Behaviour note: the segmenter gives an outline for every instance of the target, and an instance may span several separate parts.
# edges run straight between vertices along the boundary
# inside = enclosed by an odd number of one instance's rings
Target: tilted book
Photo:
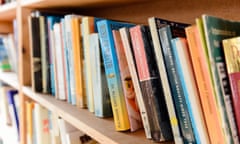
[[[231,96],[232,98],[231,90],[227,73],[226,65],[225,65],[223,49],[222,44],[221,44],[223,39],[234,37],[240,35],[240,22],[228,20],[220,18],[215,17],[213,16],[203,15],[202,18],[203,24],[206,43],[209,56],[209,62],[211,67],[211,71],[213,79],[213,83],[216,94],[216,98],[221,120],[223,131],[224,129],[226,143],[230,143],[233,142],[233,134],[235,133],[233,128],[231,126],[231,122],[233,118],[234,120],[233,114],[228,114],[233,112],[232,109],[232,103]]]
[[[93,84],[93,88],[94,108],[94,114],[98,117],[108,117],[112,116],[112,109],[111,105],[110,96],[107,83],[106,75],[102,58],[102,54],[100,48],[99,38],[98,33],[93,33],[89,35],[90,47],[89,46],[90,51],[91,63],[91,71]]]
[[[142,122],[139,109],[137,102],[136,95],[133,84],[131,76],[129,70],[129,68],[126,57],[126,53],[124,52],[123,45],[120,35],[120,32],[117,30],[113,30],[112,32],[113,34],[115,45],[117,55],[119,66],[120,73],[122,85],[124,93],[125,99],[126,104],[129,118],[130,125],[130,129],[131,131],[135,131],[141,128],[142,128]]]
[[[149,122],[150,116],[148,116],[148,114],[146,110],[146,105],[145,105],[143,96],[141,90],[140,85],[136,68],[136,63],[134,59],[134,56],[132,47],[132,43],[130,37],[129,29],[127,28],[122,28],[118,31],[120,31],[121,37],[123,44],[124,51],[126,54],[126,56],[127,62],[129,66],[129,70],[131,75],[134,88],[136,95],[137,100],[140,111],[140,112],[142,119],[143,125],[145,132],[146,138],[150,139],[151,137],[151,133],[150,126]]]
[[[121,80],[119,70],[119,66],[117,58],[116,51],[113,38],[112,30],[117,29],[124,27],[130,27],[134,25],[126,23],[112,21],[110,20],[102,20],[97,22],[97,26],[99,34],[100,41],[102,53],[105,69],[110,96],[113,113],[113,114],[115,125],[116,130],[119,131],[128,130],[130,127],[125,100],[123,91],[121,83]]]
[[[176,76],[176,68],[174,64],[175,63],[171,63],[171,58],[173,57],[166,57],[171,55],[171,53],[165,53],[165,57],[164,58],[163,51],[164,53],[162,45],[166,44],[168,43],[165,43],[161,44],[160,38],[158,32],[159,29],[167,24],[171,24],[171,25],[176,27],[180,27],[180,32],[188,25],[186,24],[169,21],[158,18],[153,17],[148,19],[148,20],[150,26],[151,34],[153,40],[153,44],[155,53],[155,56],[160,76],[167,105],[171,123],[173,133],[174,137],[174,141],[177,143],[184,143],[182,142],[194,143],[195,141],[188,112],[186,104],[186,101],[183,95],[181,88],[179,88],[179,80]]]
[[[214,88],[212,84],[212,79],[210,71],[210,69],[208,61],[208,57],[204,44],[201,39],[201,30],[197,25],[193,25],[186,28],[187,42],[188,40],[190,54],[196,80],[198,89],[199,89],[199,95],[201,102],[205,119],[207,128],[209,133],[209,136],[211,143],[216,143],[223,144],[225,143],[224,134],[222,129],[217,105],[215,98],[215,93]]]
[[[133,48],[139,79],[144,100],[146,107],[147,112],[151,118],[150,119],[150,127],[152,139],[155,141],[161,141],[172,140],[173,137],[171,128],[170,121],[164,96],[162,89],[162,86],[158,71],[156,62],[154,57],[154,53],[153,49],[151,36],[150,32],[149,27],[139,25],[132,28],[130,28],[130,32]]]
[[[234,110],[233,110],[236,121],[236,122],[238,129],[236,128],[239,135],[240,131],[240,112],[238,108],[239,106],[240,90],[239,86],[240,78],[240,56],[239,58],[240,50],[240,38],[238,37],[233,37],[235,38],[231,38],[223,40],[223,45],[224,53],[227,69],[229,79],[232,93],[232,99]],[[236,132],[236,138],[238,141],[238,136]],[[234,123],[235,121],[230,121]]]
[[[175,62],[177,65],[177,72],[179,76],[181,85],[182,85],[184,95],[187,101],[187,105],[190,112],[190,116],[192,123],[192,124],[194,131],[195,136],[197,141],[195,142],[200,144],[202,143],[206,144],[210,144],[208,133],[203,115],[202,107],[199,99],[199,95],[198,90],[196,84],[195,78],[193,74],[193,70],[191,60],[189,56],[188,46],[187,43],[186,38],[174,38],[171,40],[172,46],[173,55],[175,58]],[[164,27],[168,29],[170,27]]]

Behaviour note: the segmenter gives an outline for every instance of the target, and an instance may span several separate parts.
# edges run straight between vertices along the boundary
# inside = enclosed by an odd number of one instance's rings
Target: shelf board
[[[129,132],[119,132],[115,131],[113,120],[112,118],[100,118],[96,117],[93,113],[91,113],[86,109],[81,109],[74,106],[64,101],[56,100],[53,96],[49,95],[34,93],[30,87],[23,87],[23,93],[51,111],[57,114],[65,120],[77,128],[90,136],[99,142],[103,144],[134,144],[132,143],[141,144],[148,144],[153,143],[152,141],[145,138],[145,135],[144,130],[140,130],[136,132],[131,133]]]
[[[87,9],[88,8],[101,7],[114,6],[122,4],[126,5],[126,4],[146,2],[148,0],[72,0],[68,1],[64,0],[22,0],[21,2],[21,6],[25,7],[34,8],[69,8],[74,7]]]
[[[0,72],[0,80],[7,84],[16,89],[19,89],[19,81],[16,73],[12,72]]]
[[[17,3],[16,1],[13,2],[1,5],[0,6],[0,16],[1,14],[0,18],[0,21],[12,21],[15,17],[16,19],[16,15]]]

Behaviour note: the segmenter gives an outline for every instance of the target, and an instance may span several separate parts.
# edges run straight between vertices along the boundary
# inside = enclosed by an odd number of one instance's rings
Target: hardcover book
[[[231,38],[223,40],[223,47],[226,64],[231,89],[232,93],[232,98],[234,110],[235,118],[236,118],[236,122],[238,129],[238,135],[240,132],[239,133],[240,124],[240,111],[238,110],[240,94],[239,84],[240,78],[240,61],[239,57],[240,51],[240,38],[238,37],[233,37],[235,38]],[[236,139],[238,139],[238,136],[236,132]]]
[[[123,44],[124,51],[126,55],[127,62],[129,66],[129,70],[131,75],[134,88],[136,94],[136,98],[138,103],[139,108],[142,120],[144,129],[145,131],[146,138],[151,139],[151,133],[149,121],[150,117],[146,110],[146,105],[145,105],[143,96],[141,90],[140,85],[136,68],[136,64],[134,59],[134,55],[132,47],[132,45],[130,37],[129,29],[127,28],[122,28],[118,31],[120,31],[121,37]]]
[[[233,21],[219,18],[212,16],[207,15],[203,15],[202,18],[205,36],[206,43],[207,45],[207,49],[209,56],[209,62],[211,67],[211,71],[212,75],[214,88],[216,93],[216,98],[219,111],[223,129],[225,134],[226,143],[232,143],[233,139],[234,129],[231,127],[230,120],[234,119],[233,114],[228,114],[233,112],[232,109],[232,95],[228,77],[224,59],[224,54],[222,44],[221,44],[223,39],[234,37],[240,35],[240,22]]]
[[[100,41],[102,53],[104,64],[107,80],[110,96],[113,113],[114,120],[115,124],[115,127],[117,131],[121,131],[128,130],[130,127],[125,100],[123,90],[122,88],[120,75],[119,70],[119,66],[116,53],[116,49],[115,49],[113,37],[112,30],[117,29],[124,27],[130,27],[134,25],[126,23],[112,21],[110,20],[102,20],[97,22],[97,26],[99,34]]]
[[[149,27],[145,27],[139,25],[129,29],[133,46],[133,50],[135,58],[139,79],[144,100],[146,107],[147,113],[151,116],[150,121],[150,127],[152,139],[155,141],[162,141],[171,140],[173,137],[169,117],[162,89],[162,85],[160,80],[159,73],[154,56],[152,41],[149,29]]]
[[[91,61],[91,70],[93,85],[94,110],[94,114],[98,117],[108,117],[112,116],[112,110],[109,92],[107,82],[106,75],[102,58],[102,54],[100,50],[99,38],[98,33],[93,33],[89,35],[90,47],[89,46]]]
[[[128,114],[130,125],[130,129],[131,131],[135,131],[141,128],[142,128],[142,122],[139,109],[137,102],[136,95],[133,84],[131,76],[129,71],[129,67],[128,65],[123,47],[123,44],[120,36],[120,32],[117,30],[113,30],[112,32],[113,34],[116,51],[118,61],[122,85],[126,103]]]

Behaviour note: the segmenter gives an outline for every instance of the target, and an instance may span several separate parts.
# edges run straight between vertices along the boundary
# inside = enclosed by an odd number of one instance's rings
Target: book
[[[236,21],[233,21],[207,15],[203,15],[202,18],[205,37],[209,59],[213,81],[213,85],[215,90],[216,96],[215,98],[217,102],[217,104],[219,111],[222,124],[222,129],[224,130],[226,143],[230,143],[233,142],[233,138],[234,138],[233,134],[235,133],[233,127],[231,127],[230,122],[231,119],[234,119],[232,112],[232,103],[231,96],[232,98],[231,90],[228,77],[225,63],[224,58],[223,48],[221,43],[223,39],[234,37],[240,35],[240,26],[239,28],[240,23]]]
[[[140,84],[146,107],[147,112],[151,118],[150,119],[150,127],[152,139],[155,141],[163,141],[172,140],[173,137],[168,113],[167,108],[162,89],[162,84],[160,80],[159,73],[156,62],[154,56],[152,41],[150,32],[149,27],[139,25],[132,28],[130,28],[130,32],[136,64],[139,77]]]
[[[163,45],[168,43],[162,43],[162,46],[161,44],[160,38],[158,32],[159,29],[167,24],[171,25],[173,27],[178,27],[177,31],[182,32],[183,30],[187,25],[188,24],[179,23],[165,20],[158,18],[153,17],[148,19],[149,27],[150,25],[151,35],[153,40],[153,44],[155,53],[155,56],[159,72],[160,72],[160,77],[163,84],[163,89],[165,97],[167,104],[168,110],[170,117],[172,129],[174,137],[174,141],[177,143],[194,143],[195,141],[194,135],[193,133],[190,119],[186,104],[186,101],[183,95],[183,91],[179,85],[179,80],[176,76],[176,67],[174,63],[171,63],[172,60],[171,53],[165,53],[165,57],[164,58],[163,52],[164,52],[162,47]]]
[[[236,130],[237,128],[236,138],[234,139],[239,139],[238,136],[238,135],[240,132],[240,113],[238,109],[237,109],[239,104],[239,100],[238,100],[240,96],[239,93],[240,68],[239,65],[239,55],[240,39],[239,37],[235,37],[233,38],[225,39],[222,41],[226,65],[231,88],[232,94],[232,99],[234,111],[236,122],[235,121],[231,121],[231,123],[234,122],[236,123],[238,128],[235,127]]]
[[[42,86],[42,73],[41,54],[40,41],[39,18],[32,14],[33,15],[28,17],[29,29],[30,47],[31,66],[31,73],[32,79],[31,77],[32,83],[32,87],[33,91],[38,92],[42,92],[43,87]]]
[[[4,46],[4,37],[6,37],[5,35],[1,35],[0,38],[0,71],[7,72],[11,71],[12,69],[10,63],[8,54],[7,49],[5,44]]]
[[[123,28],[119,29],[121,36],[121,37],[123,44],[124,51],[126,54],[126,56],[127,62],[129,66],[129,70],[132,78],[134,89],[135,91],[138,104],[141,116],[143,125],[145,132],[146,138],[151,139],[151,133],[149,121],[150,117],[147,112],[146,109],[146,105],[145,105],[143,96],[141,90],[138,78],[138,76],[136,68],[136,64],[134,59],[134,55],[132,47],[132,45],[130,37],[129,29],[127,28]]]
[[[50,75],[50,85],[51,89],[50,91],[53,96],[55,96],[55,83],[54,66],[54,55],[53,51],[54,53],[53,47],[54,49],[54,42],[53,27],[55,23],[59,23],[61,19],[61,16],[52,16],[50,15],[46,17],[47,21],[48,29],[48,38],[49,52],[48,50],[49,55],[49,59]]]
[[[16,131],[16,132],[18,135],[18,139],[20,138],[19,123],[19,116],[17,112],[17,101],[14,100],[14,97],[17,96],[18,91],[16,90],[10,90],[6,92],[8,93],[7,94],[9,106],[9,110],[11,117],[13,126]]]
[[[33,119],[34,103],[35,102],[27,101],[25,102],[26,108],[26,113],[27,129],[27,144],[32,144],[34,143],[33,138],[33,121],[34,123]]]
[[[185,32],[184,28],[187,26],[175,25],[167,25],[165,26],[160,28],[158,31],[161,43],[163,55],[165,63],[166,69],[168,73],[169,82],[171,87],[171,91],[173,92],[173,97],[174,95],[175,102],[180,102],[175,104],[176,107],[181,106],[181,104],[184,109],[180,109],[181,111],[179,112],[184,112],[185,116],[179,115],[180,121],[182,132],[186,132],[188,133],[184,137],[188,135],[189,137],[183,140],[198,142],[196,141],[200,142],[201,141],[197,139],[198,137],[198,131],[194,126],[194,121],[192,120],[193,116],[193,114],[189,108],[188,101],[188,100],[184,91],[183,85],[181,84],[180,77],[178,73],[176,59],[174,56],[172,46],[171,39],[179,36],[180,37],[185,37]],[[181,121],[184,121],[188,124],[184,126],[182,122],[181,124]],[[176,108],[177,111],[180,108]]]
[[[174,38],[171,40],[172,46],[173,55],[175,58],[175,63],[177,63],[177,72],[179,76],[181,84],[183,87],[184,96],[185,96],[187,101],[187,105],[191,115],[190,116],[192,123],[194,131],[195,136],[197,141],[195,142],[198,143],[210,143],[209,138],[208,132],[206,127],[205,120],[203,116],[202,107],[199,99],[199,95],[198,90],[196,86],[196,82],[193,74],[193,70],[191,61],[189,55],[188,47],[187,43],[186,38],[182,38],[176,37],[178,38]],[[161,29],[159,30],[163,30],[165,29]],[[165,28],[169,29],[166,27],[165,27]]]
[[[186,30],[187,40],[189,45],[189,49],[191,60],[193,65],[194,73],[196,80],[197,86],[199,90],[199,95],[202,106],[203,112],[205,118],[206,124],[209,134],[209,136],[211,143],[225,143],[224,135],[223,131],[221,127],[220,117],[219,117],[217,104],[215,100],[215,94],[211,79],[210,69],[208,62],[208,56],[205,50],[204,45],[201,40],[201,38],[200,29],[196,26],[198,25],[192,25],[194,26],[190,26],[185,29]]]
[[[61,143],[64,144],[68,144],[68,138],[66,137],[70,137],[68,135],[69,133],[77,131],[77,128],[73,126],[61,118],[58,118],[58,122],[60,133]],[[80,142],[80,139],[79,140]]]
[[[4,124],[11,125],[12,125],[13,120],[11,118],[9,110],[9,104],[8,99],[7,92],[11,90],[15,90],[14,89],[8,86],[3,86],[5,85],[1,83],[0,90],[0,101],[1,117],[2,115],[1,119],[3,120]]]
[[[100,50],[99,38],[98,33],[93,33],[89,35],[89,41],[91,42],[89,47],[91,60],[91,66],[92,66],[91,70],[93,85],[94,106],[94,112],[95,116],[100,117],[111,117],[112,115],[112,109],[111,105],[110,96],[107,83],[106,74],[104,68],[103,60],[102,58],[102,54]]]
[[[48,114],[48,110],[39,104],[37,103],[35,103],[34,106],[34,116],[33,114],[34,118],[33,117],[34,121],[34,128],[33,126],[34,131],[32,131],[36,134],[34,134],[36,138],[36,141],[35,139],[34,143],[41,144],[50,144],[50,140],[49,123]]]
[[[86,99],[86,95],[84,87],[83,78],[83,56],[82,50],[83,48],[81,32],[82,31],[80,26],[82,19],[81,17],[75,17],[71,19],[72,38],[72,43],[73,57],[73,61],[75,72],[74,70],[75,78],[75,89],[76,97],[73,97],[72,95],[71,100],[72,104],[76,104],[78,106],[82,108],[86,107],[87,100]]]
[[[91,53],[90,48],[91,41],[89,39],[89,34],[96,32],[97,32],[96,22],[103,19],[89,16],[83,16],[82,21],[82,28],[83,46],[83,54],[85,75],[86,79],[85,77],[86,92],[87,98],[88,109],[90,112],[94,112],[95,108],[94,107],[94,97],[93,90],[94,92],[93,86],[95,82],[92,79],[92,72],[94,69],[92,70],[91,66],[92,66],[90,54]]]
[[[122,87],[121,82],[119,70],[119,67],[116,54],[113,37],[112,30],[117,29],[124,27],[130,27],[134,25],[132,24],[119,22],[108,20],[102,20],[97,22],[97,27],[98,29],[101,48],[104,65],[107,79],[108,87],[110,93],[110,97],[112,108],[115,126],[116,131],[124,131],[129,129],[130,127],[129,120],[128,116]]]
[[[142,128],[142,122],[139,109],[137,102],[136,95],[133,84],[129,69],[129,67],[126,58],[126,53],[124,52],[123,45],[120,35],[120,33],[118,30],[114,30],[112,31],[115,45],[117,57],[119,65],[119,68],[122,85],[125,98],[126,106],[127,108],[130,125],[130,129],[131,131],[135,131]]]
[[[57,78],[55,81],[57,80],[57,84],[56,86],[58,91],[57,95],[56,95],[58,99],[62,100],[66,100],[67,98],[67,94],[66,90],[67,88],[66,73],[65,68],[66,70],[64,63],[64,55],[63,51],[64,51],[63,47],[62,38],[62,31],[61,27],[62,27],[61,23],[55,23],[54,26],[54,30],[55,50],[55,62],[57,69],[55,70]]]

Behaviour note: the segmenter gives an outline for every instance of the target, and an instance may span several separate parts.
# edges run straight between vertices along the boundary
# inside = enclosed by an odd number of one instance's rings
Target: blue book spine
[[[61,19],[62,29],[62,37],[63,41],[64,53],[64,63],[66,67],[65,66],[67,84],[67,93],[68,101],[69,103],[73,103],[74,100],[72,100],[71,93],[71,89],[70,76],[70,72],[69,68],[70,70],[69,65],[70,67],[69,62],[69,52],[67,46],[66,37],[65,24],[65,20],[63,19]]]
[[[52,40],[50,39],[53,39],[50,34],[51,34],[52,29],[53,31],[53,26],[55,23],[60,22],[61,17],[53,16],[47,16],[48,27],[49,41],[49,59],[50,75],[50,79],[51,93],[54,97],[55,95],[55,86],[54,71],[54,66],[52,54],[53,54],[52,49]]]
[[[97,26],[99,34],[100,41],[102,53],[105,69],[110,96],[113,113],[115,125],[116,130],[119,131],[126,130],[130,128],[125,102],[125,100],[121,83],[120,75],[119,71],[119,67],[116,53],[112,30],[116,30],[121,28],[124,27],[129,27],[134,26],[131,24],[116,22],[108,20],[102,20],[97,22]]]
[[[19,137],[19,131],[20,133],[19,128],[19,117],[17,111],[16,105],[14,99],[14,95],[15,97],[18,92],[17,90],[9,90],[7,93],[8,97],[8,101],[11,106],[12,104],[14,115],[14,116],[17,128],[18,135]]]
[[[177,48],[174,41],[172,41],[172,47],[173,55],[175,58],[175,62],[177,66],[177,71],[180,81],[180,82],[182,86],[184,95],[185,95],[187,106],[189,111],[190,117],[192,124],[193,130],[195,135],[196,141],[197,144],[201,144],[201,140],[199,135],[200,135],[196,126],[197,125],[192,109],[191,103],[189,98],[191,94],[188,91],[184,77],[183,70],[181,66],[181,62],[180,64],[181,59],[180,59],[176,50]],[[168,31],[169,33],[169,30]]]

